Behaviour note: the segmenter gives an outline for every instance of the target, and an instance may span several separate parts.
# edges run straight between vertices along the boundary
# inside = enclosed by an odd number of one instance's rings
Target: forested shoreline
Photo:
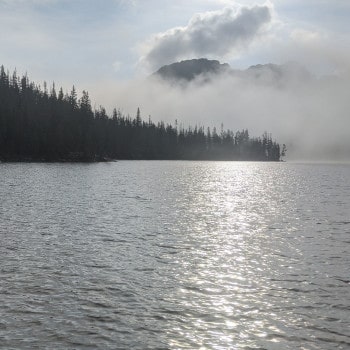
[[[0,74],[0,161],[30,161],[57,162],[72,161],[87,162],[124,159],[167,160],[239,160],[262,161],[279,161],[286,151],[266,133],[260,137],[250,137],[247,130],[238,131],[224,130],[222,125],[219,131],[199,126],[185,128],[177,124],[153,123],[150,117],[143,121],[139,108],[134,117],[124,115],[116,108],[110,117],[102,106],[93,111],[88,93],[84,91],[79,99],[74,85],[70,93],[64,93],[61,87],[57,92],[54,83],[49,89],[46,83],[41,87],[30,81],[26,75],[18,77],[16,71],[10,74],[1,65]]]

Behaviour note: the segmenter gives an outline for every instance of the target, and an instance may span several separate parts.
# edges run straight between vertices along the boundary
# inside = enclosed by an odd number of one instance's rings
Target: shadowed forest
[[[42,87],[30,81],[26,75],[18,77],[16,71],[10,75],[2,65],[0,73],[0,161],[99,161],[119,159],[176,160],[241,160],[264,161],[279,161],[285,153],[285,145],[281,149],[279,144],[272,140],[271,135],[266,133],[260,137],[250,137],[247,130],[238,131],[224,130],[223,124],[219,130],[196,126],[184,128],[181,124],[153,123],[150,117],[143,121],[139,108],[134,117],[123,115],[119,110],[114,109],[112,115],[108,115],[103,107],[93,110],[88,93],[84,91],[79,99],[74,85],[70,93],[64,93],[61,87],[57,92],[54,83],[49,89],[46,83]]]

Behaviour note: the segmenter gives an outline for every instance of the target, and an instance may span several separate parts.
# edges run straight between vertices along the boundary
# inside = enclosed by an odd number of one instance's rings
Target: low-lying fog
[[[285,143],[288,149],[287,160],[327,160],[331,161],[350,160],[350,120],[349,116],[350,106],[349,80],[347,77],[331,76],[316,77],[303,70],[288,72],[288,68],[281,76],[276,76],[273,71],[265,67],[257,74],[245,71],[205,78],[201,76],[188,83],[172,83],[159,79],[146,79],[120,84],[111,83],[109,87],[93,92],[96,100],[107,106],[109,101],[115,101],[115,106],[124,113],[133,116],[139,106],[144,119],[151,115],[153,121],[163,121],[174,124],[175,120],[186,126],[190,125],[215,126],[220,130],[221,124],[234,131],[247,128],[252,136],[259,136],[267,130],[280,144]]]

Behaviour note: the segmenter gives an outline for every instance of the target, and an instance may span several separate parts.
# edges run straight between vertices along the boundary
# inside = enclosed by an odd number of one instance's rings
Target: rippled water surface
[[[350,349],[350,165],[217,162],[162,162],[122,161],[114,163],[92,164],[0,164],[0,349],[320,349]]]

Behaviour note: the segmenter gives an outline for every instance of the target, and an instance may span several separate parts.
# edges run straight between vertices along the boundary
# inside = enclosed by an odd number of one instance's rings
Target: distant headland
[[[91,162],[123,159],[154,160],[210,160],[279,161],[285,154],[285,148],[273,140],[270,134],[266,133],[260,137],[251,137],[247,130],[236,131],[226,130],[221,126],[220,130],[197,126],[185,128],[176,122],[172,125],[162,122],[154,123],[149,116],[147,121],[142,119],[139,107],[133,117],[124,115],[116,108],[110,116],[103,107],[93,110],[88,92],[84,91],[79,99],[74,86],[69,94],[63,92],[62,87],[57,91],[55,85],[42,87],[30,81],[26,75],[18,77],[16,71],[11,74],[1,65],[0,74],[0,161],[8,161],[77,162]],[[216,61],[209,63],[211,69],[221,71],[229,68]],[[208,62],[201,61],[202,69],[208,67]],[[193,68],[193,63],[187,66]]]

